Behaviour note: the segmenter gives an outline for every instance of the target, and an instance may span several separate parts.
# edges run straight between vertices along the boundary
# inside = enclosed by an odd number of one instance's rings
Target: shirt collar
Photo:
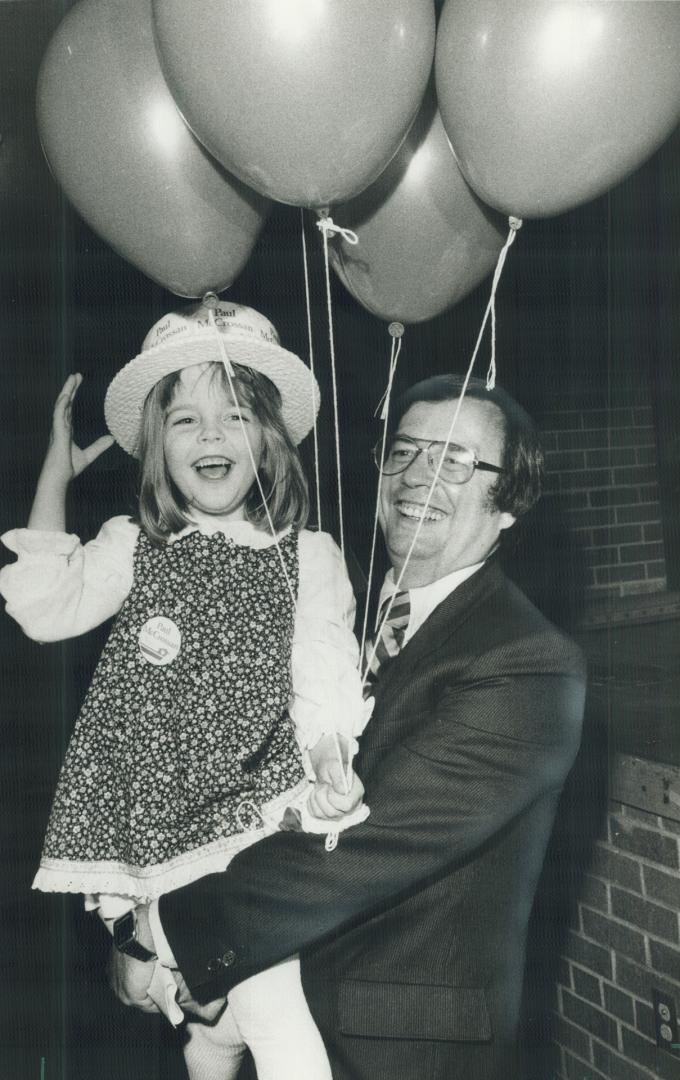
[[[455,571],[427,585],[408,589],[410,604],[409,623],[404,638],[404,642],[408,641],[424,623],[437,606],[461,584],[483,566],[485,560]],[[383,603],[396,592],[394,570],[390,569],[387,574],[380,593],[378,610],[381,610]]]
[[[260,548],[271,546],[275,541],[268,529],[264,530],[258,528],[249,521],[243,520],[222,521],[214,516],[193,509],[191,513],[191,521],[180,531],[171,535],[167,541],[171,543],[196,531],[204,535],[212,535],[220,532],[233,539],[239,544]],[[279,540],[290,530],[286,529],[277,536]]]

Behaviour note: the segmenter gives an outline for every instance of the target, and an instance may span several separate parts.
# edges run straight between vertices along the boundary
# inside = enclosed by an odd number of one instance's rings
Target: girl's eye
[[[172,419],[172,426],[189,425],[194,423],[194,417],[190,416],[180,416]]]
[[[245,413],[232,413],[227,415],[225,419],[233,423],[240,423],[241,418],[245,424],[250,421],[250,417]]]

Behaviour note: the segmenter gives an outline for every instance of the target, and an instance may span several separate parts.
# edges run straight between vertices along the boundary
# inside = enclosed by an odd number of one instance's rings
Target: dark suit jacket
[[[160,899],[161,920],[180,967],[197,996],[208,997],[285,956],[302,951],[305,991],[329,1050],[337,1080],[492,1080],[512,1077],[528,920],[558,797],[579,745],[585,686],[584,662],[577,646],[547,622],[491,560],[438,606],[378,681],[374,714],[363,736],[356,767],[365,784],[370,818],[341,835],[337,849],[329,854],[317,836],[283,832],[243,851],[223,874],[210,876]]]

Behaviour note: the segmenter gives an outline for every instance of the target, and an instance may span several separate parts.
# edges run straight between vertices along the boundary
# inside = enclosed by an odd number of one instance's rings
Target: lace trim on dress
[[[249,828],[240,833],[219,838],[203,846],[156,865],[138,867],[119,862],[95,861],[89,862],[43,857],[39,869],[33,882],[33,888],[48,892],[96,894],[112,894],[132,897],[141,902],[148,902],[209,874],[223,871],[237,854],[257,841],[278,831],[283,812],[289,807],[300,809],[305,805],[309,795],[310,787],[308,780],[302,780],[293,788],[257,808],[247,801],[247,810],[255,809],[263,824],[258,828]]]

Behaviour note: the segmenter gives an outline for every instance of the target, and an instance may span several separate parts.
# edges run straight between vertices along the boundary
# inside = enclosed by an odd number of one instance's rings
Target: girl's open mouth
[[[232,466],[232,462],[225,458],[220,456],[211,456],[202,458],[195,462],[193,467],[201,477],[213,480],[223,479],[227,476]]]

